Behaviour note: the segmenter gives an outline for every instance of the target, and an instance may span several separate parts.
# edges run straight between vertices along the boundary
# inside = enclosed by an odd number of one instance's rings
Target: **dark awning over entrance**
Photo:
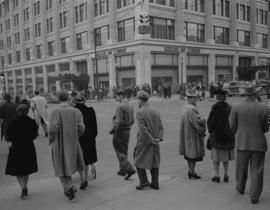
[[[237,71],[239,76],[239,80],[242,80],[247,81],[254,80],[255,78],[255,74],[256,76],[257,71],[265,70],[269,72],[270,66],[254,66],[252,67],[237,67]]]

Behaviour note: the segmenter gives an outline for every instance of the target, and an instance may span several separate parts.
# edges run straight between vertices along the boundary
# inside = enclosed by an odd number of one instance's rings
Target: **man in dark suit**
[[[149,94],[143,91],[139,91],[138,94],[139,111],[137,112],[136,116],[138,123],[138,127],[137,142],[134,151],[134,158],[135,164],[137,171],[139,177],[140,183],[136,188],[137,190],[141,190],[146,187],[149,186],[154,189],[159,190],[159,181],[158,183],[160,160],[160,148],[159,144],[163,139],[163,127],[160,116],[159,112],[149,107],[148,102]],[[146,169],[150,170],[152,178],[151,184],[149,184],[146,173]]]
[[[254,84],[248,84],[244,89],[246,97],[244,101],[232,107],[232,109],[229,120],[231,129],[235,134],[237,154],[236,163],[236,180],[237,182],[236,189],[240,194],[244,194],[245,187],[247,178],[248,169],[248,165],[250,162],[250,172],[251,180],[250,193],[251,202],[254,204],[258,202],[261,193],[263,188],[263,177],[265,156],[265,152],[267,149],[267,144],[265,134],[269,129],[268,120],[268,108],[265,104],[259,103],[256,99],[257,90]]]

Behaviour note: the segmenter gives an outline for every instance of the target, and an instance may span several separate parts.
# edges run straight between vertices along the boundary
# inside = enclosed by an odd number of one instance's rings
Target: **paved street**
[[[98,153],[97,176],[97,180],[91,180],[90,185],[85,193],[80,191],[71,206],[63,195],[60,183],[54,176],[51,161],[51,154],[47,140],[40,129],[40,137],[35,141],[36,145],[39,168],[39,172],[31,176],[29,186],[30,196],[27,201],[19,200],[20,190],[14,177],[4,176],[5,165],[8,151],[6,143],[0,143],[0,210],[17,209],[92,209],[99,210],[116,209],[114,210],[125,209],[185,209],[189,210],[204,209],[252,209],[256,207],[249,203],[248,192],[243,196],[238,195],[234,190],[234,161],[230,166],[230,183],[226,184],[222,183],[218,184],[213,184],[210,180],[213,175],[212,164],[210,160],[210,152],[206,150],[206,156],[203,162],[199,163],[197,169],[198,174],[202,176],[202,180],[191,181],[187,179],[187,165],[183,158],[179,156],[178,149],[179,122],[181,110],[185,101],[175,100],[166,101],[159,99],[151,99],[151,105],[160,111],[165,129],[164,137],[164,141],[161,146],[160,190],[156,191],[147,190],[142,192],[135,191],[135,187],[138,183],[137,175],[130,181],[125,181],[120,177],[115,174],[118,168],[118,163],[112,147],[111,137],[108,133],[111,127],[111,119],[117,104],[113,101],[105,102],[94,102],[90,104],[96,109],[98,124],[98,130],[97,147]],[[269,209],[270,203],[270,158],[268,152],[266,161],[265,174],[265,185],[261,200],[255,209]],[[204,117],[207,117],[211,106],[214,103],[207,100],[198,103],[198,107]],[[132,154],[136,138],[137,126],[135,125],[132,129],[130,141],[130,158],[132,161]],[[233,103],[242,100],[242,98],[230,98],[228,102]],[[137,111],[137,101],[133,100],[132,104]],[[78,174],[74,179],[77,184],[79,184]],[[52,110],[56,105],[51,105],[49,110]]]

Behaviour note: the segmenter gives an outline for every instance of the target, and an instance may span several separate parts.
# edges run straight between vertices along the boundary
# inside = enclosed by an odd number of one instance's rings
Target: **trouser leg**
[[[264,168],[265,156],[265,152],[253,152],[251,153],[250,166],[250,178],[251,176],[250,189],[249,193],[251,199],[259,199],[261,193],[263,188],[263,180]]]
[[[250,156],[250,152],[246,151],[239,151],[238,149],[237,153],[236,162],[236,187],[238,191],[240,191],[244,192],[247,178],[248,172],[248,165]]]
[[[155,186],[159,186],[159,179],[158,181],[159,175],[159,168],[153,168],[149,171],[151,172],[151,177],[152,179],[151,184]]]
[[[60,181],[63,187],[65,193],[66,192],[72,187],[72,177],[70,176],[63,176],[58,178],[60,178]]]
[[[138,175],[141,186],[142,185],[146,183],[148,183],[148,178],[147,177],[146,170],[141,168],[136,168],[137,170]]]

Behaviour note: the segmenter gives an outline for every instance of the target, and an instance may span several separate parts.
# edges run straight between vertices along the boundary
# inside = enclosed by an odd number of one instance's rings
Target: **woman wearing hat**
[[[93,176],[94,180],[96,177],[96,172],[94,164],[94,163],[98,162],[97,161],[96,140],[95,139],[97,135],[97,126],[96,115],[94,109],[91,107],[87,107],[85,104],[85,99],[82,95],[77,95],[73,100],[74,105],[75,103],[75,108],[79,109],[81,112],[83,116],[84,126],[85,124],[85,130],[83,134],[79,139],[80,144],[82,149],[84,160],[86,167],[86,168],[84,172],[80,172],[80,176],[82,181],[80,189],[84,190],[87,187],[88,183],[87,179],[88,175],[89,167],[87,166],[91,165],[91,169]]]
[[[229,124],[229,118],[231,107],[226,101],[226,91],[219,88],[216,92],[216,96],[217,102],[213,105],[207,121],[208,130],[210,135],[209,134],[209,139],[211,147],[211,159],[213,160],[215,175],[211,180],[218,183],[220,182],[219,169],[220,162],[223,162],[224,172],[224,177],[223,182],[229,182],[228,171],[228,162],[234,159],[234,152],[235,138]]]
[[[189,89],[185,92],[188,99],[188,103],[184,105],[181,118],[180,129],[180,142],[179,147],[180,155],[183,155],[186,160],[187,160],[189,168],[188,175],[189,179],[199,179],[202,178],[195,173],[195,166],[197,161],[202,161],[205,154],[204,147],[204,139],[206,128],[205,121],[200,115],[198,111],[196,106],[196,102],[198,99],[198,94],[197,90],[193,89]]]
[[[7,131],[7,135],[8,139],[12,144],[10,148],[6,168],[6,175],[16,176],[17,179],[22,189],[21,192],[21,198],[26,199],[28,195],[28,191],[27,186],[29,175],[33,173],[37,172],[37,163],[36,152],[33,140],[37,137],[38,133],[38,126],[36,122],[27,115],[29,110],[28,106],[24,104],[19,104],[16,110],[17,116],[10,124]]]

